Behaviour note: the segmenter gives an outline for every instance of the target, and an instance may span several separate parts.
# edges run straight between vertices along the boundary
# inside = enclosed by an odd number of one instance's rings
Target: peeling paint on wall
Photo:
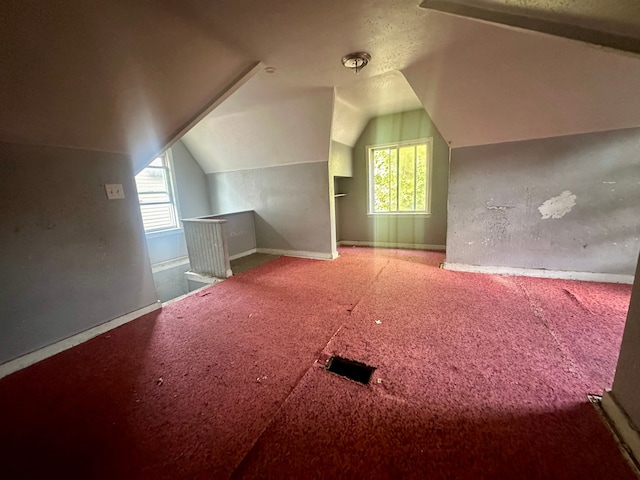
[[[564,190],[561,195],[551,198],[543,203],[538,209],[543,219],[553,218],[556,219],[561,218],[568,213],[569,213],[576,203],[575,201],[577,197],[570,191]]]

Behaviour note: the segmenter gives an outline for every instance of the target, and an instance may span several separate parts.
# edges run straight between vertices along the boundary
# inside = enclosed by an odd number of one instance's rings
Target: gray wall
[[[445,245],[447,226],[448,146],[424,109],[383,116],[372,119],[368,124],[353,149],[353,178],[338,178],[338,190],[348,195],[337,200],[341,240],[440,245]],[[366,147],[372,145],[414,140],[433,136],[431,216],[368,216],[367,170]]]
[[[207,174],[213,215],[250,210],[256,212],[254,217],[257,247],[264,248],[324,253],[331,253],[331,232],[329,204],[328,164],[326,161],[237,171]]]
[[[257,248],[256,234],[255,230],[254,213],[253,211],[240,212],[227,214],[209,216],[208,218],[223,219],[227,221],[224,228],[227,240],[228,249],[228,253],[230,257],[242,254],[248,252]]]
[[[638,256],[640,231],[640,170],[637,165],[640,152],[640,129],[622,130],[457,149],[452,151],[449,197],[449,227],[447,243],[447,262],[477,265],[514,267],[633,275]],[[559,208],[554,217],[543,218],[544,208],[548,216],[554,209],[554,205],[565,203],[566,209]]]
[[[150,260],[152,265],[163,263],[187,256],[186,242],[183,229],[176,229],[163,232],[155,233],[147,235],[147,242]]]
[[[211,213],[210,209],[208,188],[206,176],[199,165],[194,159],[182,141],[178,141],[171,148],[173,160],[176,193],[178,201],[179,216],[181,219],[205,216]],[[148,247],[152,265],[187,256],[186,244],[184,234],[181,229],[147,235]]]
[[[48,147],[40,147],[0,143],[0,250],[0,364],[7,361],[153,303],[156,298],[131,166],[129,158],[121,155]],[[107,200],[104,187],[106,183],[122,183],[126,196],[125,200]]]
[[[174,166],[177,194],[178,198],[180,218],[189,218],[205,216],[211,213],[210,208],[208,186],[206,176],[203,170],[193,157],[182,141],[177,141],[171,148]]]
[[[615,376],[612,391],[619,405],[624,409],[636,428],[640,427],[640,385],[640,261],[636,271],[632,295]]]

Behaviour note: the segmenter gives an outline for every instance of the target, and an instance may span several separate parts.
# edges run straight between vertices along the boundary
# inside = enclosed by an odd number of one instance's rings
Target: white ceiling
[[[139,165],[225,90],[234,79],[257,61],[276,68],[275,74],[255,77],[257,84],[239,90],[212,115],[214,119],[242,113],[257,129],[264,112],[281,104],[298,116],[287,125],[326,124],[324,105],[314,114],[320,90],[336,88],[335,136],[349,145],[366,116],[414,104],[398,71],[404,75],[442,133],[453,147],[635,126],[640,126],[640,70],[638,57],[595,48],[581,43],[476,21],[418,8],[419,0],[273,0],[172,1],[116,0],[44,2],[33,0],[0,2],[0,72],[0,140],[131,153]],[[519,13],[532,12],[556,20],[615,29],[618,34],[636,35],[640,30],[637,0],[599,1],[500,1],[518,6]],[[340,65],[341,56],[362,49],[373,55],[370,65],[357,76]],[[488,5],[500,0],[467,0]],[[320,158],[320,150],[304,158]],[[230,145],[222,149],[234,155]],[[319,145],[313,134],[308,140]],[[388,93],[380,95],[383,83]]]
[[[575,41],[533,32],[508,28],[455,16],[433,12],[432,31],[437,33],[422,58],[402,71],[446,140],[454,147],[477,145],[608,130],[640,126],[640,57],[601,48]]]
[[[350,146],[354,146],[369,120],[377,116],[413,110],[423,108],[423,105],[401,72],[395,70],[383,74],[362,79],[343,87],[337,87],[332,127],[332,139]]]
[[[213,13],[200,3],[181,15],[198,13],[202,24],[214,29],[227,41],[276,68],[275,74],[257,81],[270,83],[263,88],[256,84],[252,90],[239,90],[219,114],[228,114],[238,108],[246,110],[259,103],[278,99],[317,86],[336,87],[331,139],[353,146],[368,120],[374,116],[425,107],[450,146],[458,147],[640,126],[640,88],[640,61],[637,56],[594,47],[584,43],[419,8],[415,0],[361,0],[349,2],[280,1],[277,9],[265,2],[249,6],[249,2],[225,3]],[[358,75],[342,67],[340,59],[345,54],[360,49],[372,54],[371,64]],[[575,5],[567,7],[565,2],[529,2],[527,7],[551,17],[563,18],[577,11]],[[586,20],[620,18],[620,9],[606,8],[591,2],[583,15]],[[242,29],[233,28],[237,21],[243,25]],[[626,11],[634,6],[626,2]]]
[[[419,8],[417,0],[272,0],[267,2],[251,0],[224,0],[213,2],[204,2],[200,0],[160,0],[160,4],[174,15],[202,30],[213,33],[228,44],[277,69],[275,74],[281,83],[293,87],[325,87],[346,86],[362,79],[404,68],[420,57],[430,36],[428,19],[431,13]],[[369,52],[373,58],[371,64],[357,76],[342,66],[341,59],[345,54],[361,50]]]
[[[333,103],[333,89],[320,87],[285,91],[268,73],[262,72],[251,79],[227,100],[185,134],[182,140],[205,173],[213,173],[303,163],[328,161]]]
[[[495,11],[502,11],[517,14],[522,14],[552,21],[561,24],[575,25],[617,35],[623,35],[635,38],[640,38],[640,3],[636,0],[581,0],[577,1],[557,0],[442,0],[438,3],[477,7]]]
[[[254,58],[205,31],[193,27],[193,23],[142,1],[94,0],[66,0],[62,2],[43,2],[38,0],[0,1],[0,106],[0,141],[60,146],[131,154],[137,167],[165,145],[168,138],[222,91],[241,73],[255,63]]]

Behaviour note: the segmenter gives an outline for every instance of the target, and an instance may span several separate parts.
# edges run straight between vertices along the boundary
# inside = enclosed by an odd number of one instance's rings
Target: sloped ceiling
[[[495,143],[640,126],[640,60],[637,56],[604,49],[572,40],[470,20],[462,17],[432,12],[434,17],[432,26],[437,33],[422,57],[402,71],[445,138],[454,147]]]
[[[154,2],[107,0],[67,0],[63,1],[10,0],[1,2],[0,61],[0,141],[61,146],[132,154],[138,166],[144,163],[199,110],[223,91],[239,75],[255,63],[255,59],[207,31],[158,7]]]
[[[281,85],[272,93],[282,97],[289,89],[299,92],[316,87],[336,87],[331,139],[352,146],[371,116],[424,106],[447,141],[454,147],[493,143],[640,126],[640,88],[640,61],[637,56],[599,48],[580,42],[421,8],[413,0],[290,1],[256,3],[241,0],[212,5],[188,1],[181,15],[198,17],[200,22],[276,70],[270,82]],[[517,2],[521,13],[542,11],[550,18],[565,19],[564,2]],[[340,60],[345,53],[365,50],[373,56],[370,65],[357,76],[342,67]],[[586,26],[613,13],[608,8],[591,6],[582,16]],[[239,89],[235,105],[250,110],[259,86],[251,90]],[[270,95],[266,88],[258,96]]]
[[[369,120],[377,116],[413,110],[423,108],[422,104],[401,72],[397,71],[391,71],[387,73],[367,78],[345,87],[337,87],[332,128],[332,140],[351,146],[354,146]]]
[[[421,104],[398,69],[417,57],[421,38],[426,37],[422,20],[426,14],[411,0],[369,0],[350,2],[331,0],[324,2],[299,1],[253,2],[240,0],[235,2],[219,2],[214,5],[186,1],[178,14],[186,18],[198,18],[199,25],[217,32],[228,41],[275,69],[275,73],[257,75],[184,136],[183,140],[205,172],[209,173],[303,162],[327,161],[331,138],[353,145],[371,116],[407,109],[421,108]],[[357,75],[342,66],[341,59],[345,54],[365,48],[375,58],[371,65]],[[333,93],[336,86],[336,102]]]
[[[276,0],[268,2],[227,0],[204,2],[200,0],[112,0],[44,2],[33,0],[8,0],[0,3],[0,71],[0,140],[132,153],[138,167],[193,119],[194,115],[228,88],[237,77],[259,61],[276,68],[273,78],[256,77],[257,85],[236,91],[234,101],[220,107],[227,118],[244,111],[246,121],[256,126],[268,105],[287,101],[299,124],[305,123],[310,111],[290,106],[299,101],[314,109],[313,99],[336,87],[337,109],[347,106],[336,118],[360,124],[379,95],[379,89],[366,87],[370,78],[374,85],[389,76],[387,99],[404,95],[392,85],[407,85],[396,73],[401,71],[446,139],[455,147],[583,132],[640,126],[640,70],[638,57],[595,48],[583,43],[464,18],[418,7],[419,0]],[[602,21],[624,35],[640,31],[636,0],[597,2],[474,0],[480,4],[518,4],[518,14],[541,14],[561,23],[569,16],[587,27]],[[366,50],[373,56],[370,66],[357,76],[342,67],[340,60],[348,52]],[[343,128],[342,141],[352,143],[353,134]],[[261,98],[251,119],[255,97]],[[224,147],[231,156],[237,145]]]
[[[228,99],[190,130],[182,139],[185,144],[205,173],[213,173],[292,164],[328,161],[330,141],[333,89],[326,87],[299,89],[283,87],[276,77],[262,71],[241,87]]]
[[[561,0],[422,0],[421,7],[519,27],[573,39],[633,52],[640,53],[640,2],[633,0],[617,0],[613,1],[591,0],[569,1]]]

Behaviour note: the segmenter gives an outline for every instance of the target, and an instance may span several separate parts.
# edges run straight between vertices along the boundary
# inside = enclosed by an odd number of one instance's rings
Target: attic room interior
[[[201,1],[133,0],[43,2],[10,0],[2,3],[0,109],[0,233],[2,294],[0,301],[0,462],[8,478],[639,478],[640,445],[640,287],[636,278],[640,248],[640,6],[635,1],[515,2],[508,0]],[[222,274],[201,273],[201,258],[211,259]],[[245,272],[232,263],[259,257]]]

